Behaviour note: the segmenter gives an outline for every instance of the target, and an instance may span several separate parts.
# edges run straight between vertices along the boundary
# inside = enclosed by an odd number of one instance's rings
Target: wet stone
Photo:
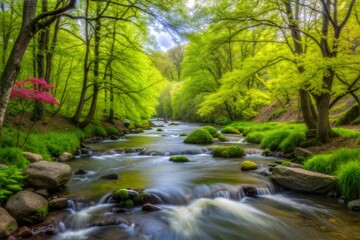
[[[16,234],[16,236],[21,238],[25,238],[33,236],[33,233],[32,232],[28,227],[24,226],[20,228]]]
[[[161,209],[160,207],[150,204],[144,204],[142,207],[142,211],[152,212],[153,211],[160,211]]]
[[[120,177],[116,174],[115,173],[111,174],[108,174],[101,177],[100,178],[100,179],[111,180],[118,180],[119,178]]]

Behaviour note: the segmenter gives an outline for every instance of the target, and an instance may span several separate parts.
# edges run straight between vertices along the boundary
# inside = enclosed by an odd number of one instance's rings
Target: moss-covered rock
[[[356,121],[359,116],[360,112],[360,106],[357,104],[353,105],[348,111],[344,112],[338,119],[336,123],[337,125],[341,125],[350,124],[354,121]]]
[[[210,133],[214,138],[217,138],[220,134],[215,127],[211,126],[206,126],[202,128],[204,129]]]
[[[129,198],[129,194],[127,189],[119,189],[117,190],[112,193],[112,197],[115,201],[119,201],[126,200]]]
[[[254,170],[258,168],[257,164],[255,162],[246,160],[247,161],[243,161],[241,165],[241,170],[246,171]]]
[[[184,156],[171,156],[169,159],[169,161],[178,162],[188,162],[190,161],[189,158],[188,158]]]
[[[135,196],[134,200],[134,204],[137,205],[142,205],[148,203],[150,203],[152,198],[150,193],[142,192],[140,193],[136,196]]]
[[[212,136],[207,130],[203,129],[197,129],[192,132],[184,139],[184,143],[201,144],[208,144],[213,143],[213,138]]]
[[[226,137],[224,135],[220,134],[217,138],[222,142],[223,142],[227,141]]]
[[[222,133],[229,134],[240,134],[240,131],[233,127],[227,126],[229,127],[224,127],[221,131]]]
[[[134,207],[134,203],[133,200],[129,199],[125,201],[125,207]]]
[[[214,149],[213,149],[212,153],[213,157],[231,158],[233,158],[245,156],[245,153],[243,149],[239,146],[221,146],[223,147],[218,147]]]

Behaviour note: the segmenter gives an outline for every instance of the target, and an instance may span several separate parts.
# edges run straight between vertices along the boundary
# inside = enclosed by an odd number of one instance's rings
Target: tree
[[[76,0],[69,0],[68,3],[51,11],[44,12],[36,16],[35,17],[37,2],[37,0],[24,0],[23,9],[22,25],[18,36],[14,44],[5,66],[0,78],[0,136],[2,133],[3,125],[5,114],[8,104],[12,87],[16,79],[19,72],[20,68],[21,61],[29,43],[35,34],[40,30],[45,28],[54,22],[57,18],[61,17],[63,13],[75,7]]]

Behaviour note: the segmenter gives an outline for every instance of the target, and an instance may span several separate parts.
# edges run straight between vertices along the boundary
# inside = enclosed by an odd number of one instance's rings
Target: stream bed
[[[80,169],[87,171],[85,175],[75,175],[69,183],[62,195],[70,199],[71,207],[67,210],[69,214],[61,223],[62,232],[56,235],[51,239],[107,239],[159,239],[163,240],[222,239],[226,240],[237,239],[315,239],[360,239],[360,214],[349,210],[334,199],[323,196],[284,191],[274,186],[268,178],[249,172],[240,171],[240,165],[243,160],[255,161],[262,168],[278,159],[263,157],[258,146],[245,143],[241,137],[228,135],[229,142],[203,146],[183,143],[183,133],[187,134],[201,126],[197,124],[183,124],[172,126],[167,125],[162,122],[154,122],[158,124],[164,124],[163,131],[148,130],[141,134],[127,135],[125,139],[106,141],[88,146],[99,154],[88,158],[81,158],[69,163],[75,172]],[[122,212],[115,212],[116,204],[109,202],[109,194],[120,188],[140,189],[160,197],[162,211],[152,212],[143,212],[140,207],[130,208]],[[210,153],[212,148],[219,144],[237,144],[242,146],[248,154],[242,158],[229,159],[213,158]],[[169,161],[169,155],[185,155],[192,161],[187,163],[175,163]],[[250,184],[256,186],[257,197],[244,196],[243,187]],[[99,177],[113,173],[118,174],[120,178],[116,180],[104,180]]]

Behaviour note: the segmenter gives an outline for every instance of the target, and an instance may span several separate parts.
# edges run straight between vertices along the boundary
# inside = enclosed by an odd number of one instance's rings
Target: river
[[[278,189],[264,176],[239,170],[242,160],[254,160],[262,169],[277,159],[263,157],[258,146],[245,143],[241,137],[226,135],[232,140],[223,144],[239,144],[246,150],[247,155],[242,158],[229,159],[213,158],[210,154],[211,148],[218,144],[202,146],[183,143],[182,133],[187,134],[201,125],[195,124],[183,124],[171,126],[165,124],[163,131],[149,130],[142,134],[127,135],[125,139],[104,142],[90,145],[99,155],[88,158],[81,158],[69,163],[74,170],[83,169],[87,174],[74,176],[67,186],[64,196],[72,199],[71,203],[70,214],[61,224],[63,231],[52,238],[55,239],[159,239],[163,240],[222,239],[226,240],[237,239],[294,239],[360,239],[360,213],[348,210],[334,199],[323,196],[297,193]],[[116,204],[109,202],[109,193],[120,188],[142,189],[149,193],[155,194],[161,198],[163,203],[158,205],[163,209],[157,212],[143,212],[139,206],[122,212],[115,212]],[[183,154],[192,160],[187,163],[174,163],[169,161],[169,155]],[[257,197],[244,196],[243,186],[256,185]],[[98,178],[111,173],[119,174],[119,180],[103,180]],[[164,122],[154,122],[159,125]]]

